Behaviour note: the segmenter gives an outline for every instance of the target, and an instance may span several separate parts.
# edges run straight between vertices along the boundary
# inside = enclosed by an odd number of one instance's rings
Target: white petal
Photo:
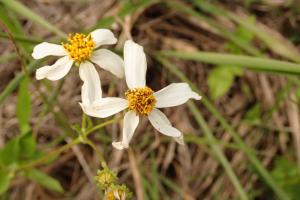
[[[154,93],[154,97],[155,96],[157,101],[155,107],[159,108],[176,106],[184,103],[190,99],[200,100],[202,98],[197,93],[193,92],[187,83],[173,83],[162,89]]]
[[[118,55],[114,53],[111,51],[104,49],[100,49],[95,51],[94,51],[91,58],[91,61],[95,63],[105,70],[109,71],[115,75],[119,78],[123,78],[124,76],[124,62],[122,58]]]
[[[101,45],[109,45],[114,44],[118,41],[117,40],[114,36],[114,35],[110,30],[106,29],[98,29],[92,32],[91,31],[91,35],[93,40],[96,44],[96,48],[100,46]]]
[[[124,53],[125,73],[126,81],[129,88],[131,89],[139,87],[145,87],[146,83],[146,72],[147,68],[146,57],[142,46],[139,45],[130,40],[125,41],[124,49]]]
[[[98,99],[91,104],[93,105],[88,105],[88,106],[81,104],[81,106],[83,110],[87,115],[100,118],[105,118],[115,114],[127,108],[128,107],[128,103],[127,100],[121,98],[111,97],[106,97],[108,98],[104,98]]]
[[[40,59],[47,56],[51,55],[56,56],[63,56],[67,55],[67,53],[63,47],[63,46],[55,44],[44,42],[35,46],[33,50],[32,57],[35,59]]]
[[[123,128],[122,141],[118,142],[113,142],[112,145],[116,148],[120,150],[125,149],[123,148],[128,148],[129,144],[130,141],[139,122],[139,116],[133,111],[128,111],[125,115],[123,123]]]
[[[82,104],[85,106],[90,106],[96,100],[101,99],[102,95],[101,85],[99,75],[95,68],[93,64],[89,62],[85,62],[81,64],[79,68],[79,73],[80,77],[83,82],[83,84],[81,90]]]
[[[175,137],[173,138],[178,144],[183,145],[185,144],[184,141],[183,135],[179,136],[181,137]]]
[[[70,60],[68,56],[66,56],[57,60],[53,65],[49,66],[45,66],[38,69],[37,68],[36,75],[36,79],[38,80],[46,78],[53,81],[58,80],[65,76],[69,71],[71,69],[73,62],[73,60]]]
[[[154,128],[163,134],[168,136],[175,137],[180,137],[182,134],[179,130],[173,127],[172,127],[170,122],[164,114],[159,110],[154,108],[150,114],[148,116],[149,119]]]

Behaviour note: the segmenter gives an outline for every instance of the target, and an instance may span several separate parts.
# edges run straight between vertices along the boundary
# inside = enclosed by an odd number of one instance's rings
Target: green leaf
[[[28,134],[23,135],[20,139],[20,148],[21,156],[23,157],[30,158],[35,155],[36,149],[36,142],[31,132],[26,133]]]
[[[233,43],[234,42],[230,42],[226,44],[225,47],[229,52],[236,54],[241,54],[243,52],[240,47]]]
[[[0,152],[0,162],[4,165],[10,165],[14,163],[18,163],[20,151],[19,140],[20,142],[19,137],[16,137],[7,142],[3,149]]]
[[[240,75],[242,74],[242,70],[240,68],[227,66],[220,66],[222,65],[215,67],[210,73],[208,77],[208,85],[210,90],[211,98],[215,100],[226,94],[231,87],[233,83],[234,79],[236,75]]]
[[[21,54],[25,57],[29,58],[28,56],[30,55],[30,59],[31,57],[30,53],[31,45],[29,44],[24,43],[17,40],[16,35],[22,35],[25,39],[27,35],[25,34],[19,19],[16,14],[12,12],[3,5],[0,5],[0,17],[2,21],[6,26],[12,37],[13,37],[17,44]],[[4,35],[8,36],[7,35],[6,32]]]
[[[256,104],[251,108],[247,111],[244,117],[244,120],[249,123],[254,123],[256,124],[261,122],[261,107],[259,103]]]
[[[13,21],[11,16],[8,11],[5,7],[0,5],[0,16],[2,21],[8,29],[14,33],[19,32],[20,32],[21,29],[22,31],[22,27],[17,26]]]
[[[46,20],[40,16],[35,13],[30,9],[18,1],[14,0],[2,0],[1,2],[10,10],[15,12],[24,17],[32,21],[37,23],[45,28],[50,31],[54,33],[63,38],[67,37],[66,34],[61,31]]]
[[[238,41],[242,41],[243,44],[248,46],[252,45],[250,43],[254,37],[254,34],[243,27],[244,26],[239,25],[233,33],[233,34],[236,39],[233,41],[228,42],[225,46],[225,48],[229,50],[231,53],[238,54],[242,54],[243,52],[243,48],[237,44],[236,45],[236,40],[238,37]],[[249,17],[247,20],[252,23],[254,24],[255,22],[255,18],[253,17]]]
[[[4,194],[7,190],[9,186],[10,181],[12,177],[11,174],[5,171],[0,171],[0,195]]]
[[[16,166],[12,164],[20,164],[21,158],[26,159],[35,157],[37,152],[36,151],[36,142],[33,137],[31,132],[29,132],[25,134],[14,138],[7,142],[3,149],[0,150],[0,164],[4,166],[7,166],[16,167]]]
[[[62,193],[64,191],[60,183],[55,179],[40,171],[35,169],[30,169],[32,170],[26,171],[25,176],[34,181],[51,190]]]
[[[79,135],[80,133],[81,135],[81,126],[79,124],[75,124],[70,127]]]
[[[26,76],[25,73],[26,72],[21,72],[13,78],[14,79],[10,81],[9,84],[6,85],[5,89],[2,90],[0,94],[0,104],[2,104],[7,97],[8,96],[16,89],[19,84],[24,78]],[[33,73],[38,66],[43,62],[43,59],[39,59],[41,60],[34,60],[29,64],[28,65],[28,70],[29,74]]]
[[[29,91],[28,89],[29,79],[26,75],[25,77],[21,82],[19,88],[18,96],[17,109],[17,119],[18,119],[21,132],[23,134],[27,133],[30,129],[29,120],[30,120],[31,112],[31,101]]]
[[[300,189],[299,191],[300,185],[300,177],[299,170],[298,166],[296,162],[290,159],[288,159],[282,156],[277,158],[275,163],[275,167],[272,171],[272,175],[274,178],[283,188],[291,198],[292,199],[298,199],[300,195]]]
[[[249,43],[254,38],[254,34],[255,33],[251,32],[243,26],[241,25],[240,24],[235,32],[235,33],[238,37]],[[254,25],[256,21],[255,17],[253,16],[249,16],[251,17],[248,17],[246,21],[248,21],[249,24],[253,24]]]

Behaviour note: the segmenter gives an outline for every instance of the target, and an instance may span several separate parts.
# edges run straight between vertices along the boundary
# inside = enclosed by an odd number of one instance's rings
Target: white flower
[[[111,31],[107,29],[98,29],[87,35],[77,33],[72,35],[71,33],[68,39],[68,43],[62,43],[61,45],[53,44],[45,42],[41,43],[34,47],[32,55],[33,59],[40,59],[47,56],[63,56],[60,58],[51,66],[46,66],[39,68],[36,72],[36,77],[38,80],[46,78],[50,80],[57,80],[63,78],[69,71],[74,62],[78,64],[79,68],[80,76],[84,83],[83,87],[86,87],[86,82],[90,80],[91,76],[96,76],[97,73],[92,62],[98,65],[104,69],[109,71],[115,75],[119,78],[122,78],[124,75],[124,63],[121,57],[114,53],[106,49],[98,49],[102,45],[108,45],[115,44],[117,40]],[[99,82],[95,82],[95,89],[100,89],[100,80],[97,81]]]
[[[125,94],[126,98],[127,99],[111,97],[101,98],[101,94],[96,86],[98,83],[97,76],[91,77],[93,80],[82,93],[82,102],[81,106],[86,114],[92,116],[102,118],[110,116],[128,108],[128,111],[125,115],[123,125],[122,141],[118,142],[113,142],[114,147],[121,150],[128,147],[130,141],[139,122],[140,116],[146,116],[155,129],[165,135],[173,137],[178,143],[183,143],[183,137],[181,132],[177,129],[173,127],[167,117],[157,108],[162,108],[176,106],[184,103],[190,99],[200,100],[201,98],[197,93],[193,92],[187,83],[174,83],[156,92],[146,86],[146,71],[147,67],[145,53],[144,55],[143,47],[129,40],[125,42],[124,51],[124,57],[126,82],[129,88]],[[88,107],[86,102],[91,102]]]

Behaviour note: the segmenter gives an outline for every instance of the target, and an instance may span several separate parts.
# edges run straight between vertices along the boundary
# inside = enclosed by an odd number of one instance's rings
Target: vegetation
[[[0,195],[0,199],[113,199],[115,194],[128,194],[127,199],[191,199],[300,199],[300,67],[299,38],[300,9],[298,1],[214,0],[129,0],[115,1],[107,0],[69,1],[0,0]],[[85,115],[79,105],[82,82],[79,77],[77,67],[73,67],[65,78],[58,81],[36,80],[35,76],[36,68],[53,63],[52,57],[35,61],[31,55],[35,45],[44,41],[56,43],[66,42],[68,33],[78,32],[87,33],[99,28],[107,28],[113,31],[118,40],[117,45],[107,47],[122,56],[125,39],[131,39],[143,46],[147,55],[147,84],[156,91],[174,82],[185,82],[202,97],[201,101],[190,101],[186,104],[175,108],[165,108],[164,112],[172,123],[184,133],[185,146],[179,145],[171,139],[158,133],[145,119],[141,120],[128,149],[120,151],[113,148],[111,143],[121,137],[124,112],[103,120]],[[127,87],[125,81],[116,78],[102,69],[100,73],[103,96],[124,96]]]

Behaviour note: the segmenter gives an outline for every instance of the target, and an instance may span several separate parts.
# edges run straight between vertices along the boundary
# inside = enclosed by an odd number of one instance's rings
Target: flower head
[[[125,42],[124,51],[125,75],[127,86],[129,88],[125,94],[126,99],[110,97],[98,99],[94,101],[87,98],[82,99],[91,102],[90,106],[84,106],[84,100],[82,106],[85,113],[91,116],[102,118],[110,116],[127,108],[128,110],[124,117],[123,126],[122,141],[118,142],[113,142],[113,146],[118,149],[122,149],[127,148],[135,130],[139,122],[140,116],[146,116],[155,129],[161,133],[174,138],[178,143],[183,144],[183,137],[181,132],[177,129],[173,127],[168,119],[158,108],[172,107],[183,104],[190,99],[200,100],[201,98],[197,93],[193,92],[187,83],[174,83],[156,92],[155,92],[150,88],[146,86],[146,72],[147,66],[145,53],[144,55],[143,47],[130,40]],[[86,97],[91,96],[95,96],[99,91],[93,89],[91,86],[89,90],[81,94]]]
[[[94,85],[96,90],[98,90],[98,94],[101,94],[100,82],[97,71],[94,67],[95,64],[121,78],[124,76],[124,63],[121,57],[114,53],[106,49],[98,49],[102,45],[108,45],[115,44],[117,40],[109,29],[98,29],[86,35],[80,33],[70,34],[67,43],[63,43],[59,45],[45,42],[41,43],[34,47],[32,55],[33,59],[40,59],[50,55],[55,56],[62,56],[53,65],[41,67],[36,72],[36,77],[38,80],[46,78],[50,80],[58,80],[64,77],[70,70],[74,62],[78,64],[80,76],[84,83],[83,90],[87,90],[87,85]],[[89,99],[94,100],[102,96],[94,94],[96,96],[90,96]]]
[[[118,179],[116,173],[107,168],[106,168],[102,170],[97,171],[97,177],[96,175],[95,180],[96,182],[99,187],[99,188],[104,189],[104,190],[108,188],[112,185],[116,183],[117,179]]]
[[[131,110],[135,111],[138,115],[147,116],[152,111],[154,107],[156,102],[156,98],[154,96],[154,92],[151,88],[147,87],[144,87],[142,88],[128,89],[125,94],[126,98],[128,102],[128,109]]]
[[[75,34],[70,34],[68,39],[68,43],[64,44],[63,42],[62,44],[63,48],[68,52],[70,58],[75,61],[75,62],[80,63],[89,59],[90,59],[96,44],[93,40],[91,34],[87,35],[77,33]]]
[[[130,200],[132,198],[132,194],[126,186],[127,185],[114,185],[112,186],[106,190],[104,199],[107,200]]]

